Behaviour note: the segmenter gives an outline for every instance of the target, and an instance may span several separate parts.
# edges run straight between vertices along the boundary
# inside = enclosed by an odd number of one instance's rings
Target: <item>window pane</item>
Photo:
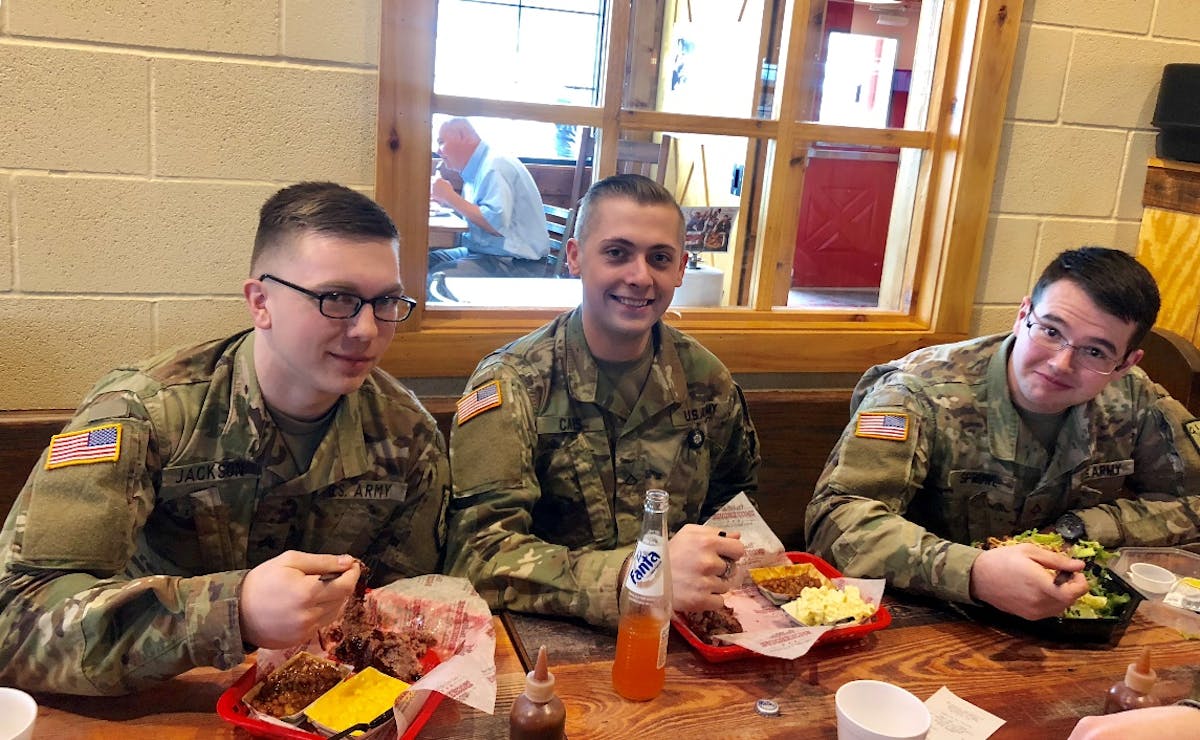
[[[617,144],[617,171],[639,173],[661,182],[684,207],[687,223],[692,227],[687,236],[687,251],[697,253],[695,263],[686,271],[683,284],[677,291],[673,307],[745,305],[747,266],[752,264],[757,219],[755,213],[763,193],[751,174],[762,166],[758,152],[764,143],[742,137],[623,131]],[[499,270],[483,275],[430,263],[431,294],[442,300],[430,304],[431,310],[468,305],[480,307],[568,307],[578,304],[580,287],[563,267],[560,245],[566,241],[553,225],[564,220],[549,212],[546,216],[546,239],[554,244],[544,265],[521,264],[518,272]],[[576,131],[575,149],[582,149],[581,160],[553,161],[524,160],[524,167],[530,172],[544,205],[571,208],[591,184],[594,158],[603,132],[563,127]],[[472,123],[493,152],[511,152],[528,145],[525,133],[543,127],[548,137],[558,128],[553,124],[474,117]],[[431,203],[429,242],[433,250],[461,246],[468,227],[463,217]],[[470,186],[442,163],[443,175],[470,201],[474,196]]]
[[[753,0],[743,3],[726,0],[692,0],[687,3],[667,3],[663,19],[655,16],[660,5],[650,0],[635,0],[631,14],[626,68],[630,70],[623,91],[623,106],[632,109],[733,117],[770,117],[774,92],[775,65],[762,57],[763,35],[771,33],[775,26],[763,23],[764,0]],[[781,13],[784,3],[774,0],[765,3],[771,11]]]
[[[590,182],[589,160],[576,161],[578,127],[533,121],[474,117],[469,121],[482,140],[480,146],[447,143],[433,160],[437,176],[447,181],[460,197],[478,207],[495,234],[490,233],[480,224],[470,224],[468,209],[455,209],[456,198],[443,197],[430,203],[429,242],[430,250],[466,249],[462,254],[431,250],[428,267],[430,308],[472,306],[570,307],[578,303],[578,281],[558,278],[564,272],[562,252],[573,207]],[[439,136],[448,116],[434,115],[434,136]],[[448,142],[457,141],[449,131],[442,137]],[[526,172],[535,192],[526,189]],[[548,156],[524,156],[535,151]],[[565,158],[555,156],[560,146]]]
[[[435,93],[550,104],[563,103],[589,106],[595,103],[599,76],[600,0],[547,1],[439,0],[435,63]]]
[[[484,141],[503,141],[505,151],[526,160],[574,160],[579,146],[578,141],[580,127],[568,124],[560,124],[537,121],[480,117],[471,117],[471,122]],[[439,128],[450,117],[444,114],[434,114],[432,122],[431,150],[436,158],[438,147],[437,140]]]
[[[757,210],[762,197],[761,178],[754,175],[763,165],[764,142],[744,137],[674,132],[653,133],[622,131],[618,151],[617,171],[636,172],[660,181],[682,206],[685,217],[685,248],[692,257],[682,285],[676,292],[673,307],[734,306],[748,304],[749,276],[753,262],[758,231]]]
[[[818,143],[809,148],[799,212],[788,306],[809,308],[874,307],[895,310],[906,309],[901,300],[923,150],[867,147]]]
[[[892,2],[859,3],[848,0],[826,0],[823,14],[815,2],[807,42],[818,64],[806,74],[804,85],[808,92],[801,101],[800,119],[835,125],[921,129],[925,128],[943,0],[896,0]]]

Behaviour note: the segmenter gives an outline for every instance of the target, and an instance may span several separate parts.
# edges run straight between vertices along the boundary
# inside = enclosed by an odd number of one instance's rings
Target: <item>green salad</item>
[[[1029,543],[1034,544],[1045,549],[1066,554],[1073,558],[1085,561],[1084,575],[1089,585],[1089,592],[1083,595],[1062,614],[1065,618],[1086,619],[1109,618],[1116,616],[1130,600],[1129,594],[1110,590],[1108,579],[1103,577],[1103,568],[1117,555],[1094,540],[1079,540],[1069,546],[1059,533],[1043,533],[1032,529],[1007,538],[988,538],[987,548]]]

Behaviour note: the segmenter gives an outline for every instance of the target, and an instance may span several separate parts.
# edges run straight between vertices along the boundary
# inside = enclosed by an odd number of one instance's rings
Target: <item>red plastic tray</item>
[[[297,728],[286,728],[260,720],[251,715],[249,708],[242,701],[242,697],[256,684],[256,666],[251,666],[238,680],[219,697],[216,709],[219,716],[231,723],[245,729],[254,737],[267,738],[283,738],[287,740],[325,740],[323,735]],[[430,691],[417,715],[399,740],[414,740],[420,730],[426,723],[443,700],[443,694]],[[420,660],[426,673],[441,662],[434,651],[428,650]]]
[[[725,662],[754,656],[767,657],[738,645],[713,646],[702,640],[694,633],[683,619],[676,615],[670,620],[676,631],[703,657],[710,662]],[[858,639],[871,632],[889,627],[892,620],[890,613],[882,603],[871,618],[860,624],[826,631],[817,640],[815,645],[819,645]],[[793,564],[810,563],[821,573],[831,579],[843,576],[836,568],[817,556],[802,552],[786,552],[788,557]]]

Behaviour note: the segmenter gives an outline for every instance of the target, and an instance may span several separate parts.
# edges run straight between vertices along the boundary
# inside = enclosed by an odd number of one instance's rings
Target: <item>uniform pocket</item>
[[[1091,464],[1075,472],[1072,477],[1072,489],[1075,493],[1076,500],[1071,508],[1088,508],[1118,499],[1125,490],[1125,480],[1134,473],[1134,460],[1122,460],[1118,461]]]
[[[109,574],[121,571],[133,551],[137,504],[135,497],[143,484],[147,431],[143,423],[124,421],[92,425],[96,428],[120,427],[114,460],[90,461],[86,459],[47,469],[45,452],[24,490],[29,502],[22,532],[18,534],[21,544],[20,561],[41,567]]]
[[[590,546],[605,539],[612,528],[612,510],[596,465],[595,453],[585,434],[574,434],[547,440],[546,436],[540,437],[540,445],[549,451],[539,460],[538,481],[540,495],[532,510],[532,533],[547,541],[574,549]]]
[[[404,480],[364,481],[343,484],[338,495],[319,499],[311,514],[311,526],[301,546],[314,552],[335,553],[363,553],[377,539],[385,535],[384,528],[407,497],[407,484]]]

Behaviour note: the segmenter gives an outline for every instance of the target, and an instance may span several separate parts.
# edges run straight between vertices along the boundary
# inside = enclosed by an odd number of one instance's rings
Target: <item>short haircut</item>
[[[352,240],[389,240],[398,243],[398,232],[391,218],[376,202],[361,193],[333,182],[304,182],[281,189],[262,205],[251,261],[252,276],[262,257],[278,251],[288,249],[292,240],[301,233],[308,232],[342,237]]]
[[[1108,314],[1135,325],[1135,331],[1125,352],[1135,350],[1155,323],[1161,304],[1160,294],[1155,279],[1146,268],[1130,255],[1118,250],[1095,246],[1085,246],[1077,249],[1062,252],[1045,268],[1034,287],[1031,296],[1035,309],[1044,291],[1052,284],[1061,280],[1069,280],[1083,290],[1096,305]]]
[[[675,211],[679,220],[679,245],[682,249],[684,242],[684,218],[681,210],[673,195],[664,187],[653,180],[638,174],[618,174],[606,178],[592,185],[582,199],[575,229],[576,239],[581,243],[585,241],[594,206],[605,199],[614,198],[626,198],[642,206],[660,205],[669,207]]]

